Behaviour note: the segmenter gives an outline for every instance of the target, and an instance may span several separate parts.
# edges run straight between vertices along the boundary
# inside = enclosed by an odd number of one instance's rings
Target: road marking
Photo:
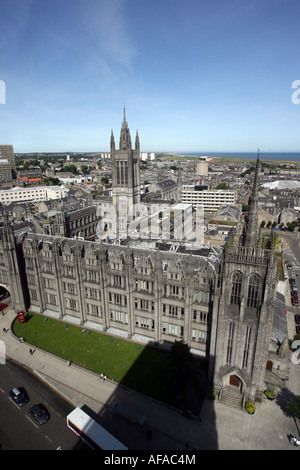
[[[1,387],[0,390],[2,393],[5,393],[3,389]]]
[[[34,422],[32,420],[27,414],[26,417],[37,429],[39,429],[38,425]]]
[[[16,405],[17,409],[21,409],[20,408],[14,401],[10,396],[9,399],[14,405],[15,407]]]

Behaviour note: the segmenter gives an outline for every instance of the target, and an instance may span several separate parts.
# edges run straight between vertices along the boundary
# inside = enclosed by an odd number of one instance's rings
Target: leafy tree
[[[58,185],[60,184],[60,180],[58,178],[48,177],[47,180],[50,184],[51,185]]]
[[[81,168],[82,173],[87,175],[88,174],[90,173],[90,168],[86,165],[82,165]]]
[[[108,177],[103,177],[102,176],[101,181],[103,185],[107,185],[109,182],[109,181]]]
[[[63,167],[60,171],[63,172],[68,172],[72,173],[76,175],[80,174],[79,173],[76,166],[71,164],[72,165],[67,165]]]
[[[225,182],[221,182],[223,183],[219,183],[216,188],[217,189],[229,189],[229,187]]]
[[[293,415],[295,417],[298,419],[300,419],[300,396],[293,396],[290,400],[288,404],[288,408],[289,410]]]

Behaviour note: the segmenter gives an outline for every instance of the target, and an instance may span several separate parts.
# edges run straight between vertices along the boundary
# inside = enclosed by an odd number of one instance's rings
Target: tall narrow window
[[[231,362],[232,356],[232,352],[234,333],[234,323],[230,322],[229,327],[229,331],[227,347],[227,356],[226,361],[229,365]]]
[[[240,272],[236,272],[233,276],[233,281],[231,295],[231,304],[234,304],[239,305],[240,303],[241,298],[242,280],[242,275]]]
[[[250,347],[251,333],[251,327],[247,326],[246,333],[244,349],[243,360],[243,368],[247,368],[248,364],[249,351]]]
[[[252,274],[249,280],[248,296],[247,303],[247,307],[253,308],[257,308],[258,306],[259,281],[260,279],[257,274]]]

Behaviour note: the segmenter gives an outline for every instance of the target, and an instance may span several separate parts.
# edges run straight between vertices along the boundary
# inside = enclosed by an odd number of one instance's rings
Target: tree
[[[264,228],[266,224],[267,223],[263,220],[260,225],[261,228]]]
[[[300,396],[293,396],[290,400],[288,404],[288,408],[295,418],[300,419]]]
[[[288,231],[293,232],[294,232],[295,228],[297,227],[298,223],[297,221],[292,221],[294,222],[289,222],[285,225],[287,225]]]
[[[90,168],[86,165],[82,165],[81,168],[82,173],[87,175],[88,174],[90,173]]]
[[[71,164],[71,165],[64,166],[60,171],[63,172],[70,172],[76,175],[76,174],[80,174],[79,173],[76,166]]]
[[[102,176],[101,181],[103,185],[107,185],[109,182],[109,181],[108,177],[103,177]]]
[[[224,182],[222,182],[218,184],[216,188],[217,189],[229,189],[229,186]]]
[[[50,184],[51,185],[60,185],[60,180],[58,178],[48,177],[47,180]]]

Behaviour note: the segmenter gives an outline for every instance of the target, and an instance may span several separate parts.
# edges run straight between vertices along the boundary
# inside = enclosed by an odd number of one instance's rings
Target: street
[[[50,450],[61,449],[65,450],[78,449],[84,449],[87,447],[66,427],[66,416],[74,408],[69,403],[62,399],[59,395],[49,388],[26,369],[18,365],[11,361],[6,361],[6,364],[0,364],[0,411],[1,415],[0,428],[0,446],[1,450]],[[30,415],[29,412],[30,407],[38,403],[44,404],[50,413],[50,419],[46,424],[38,425]],[[20,387],[24,387],[29,397],[29,402],[20,408],[13,401],[9,396],[9,391],[14,387]]]

